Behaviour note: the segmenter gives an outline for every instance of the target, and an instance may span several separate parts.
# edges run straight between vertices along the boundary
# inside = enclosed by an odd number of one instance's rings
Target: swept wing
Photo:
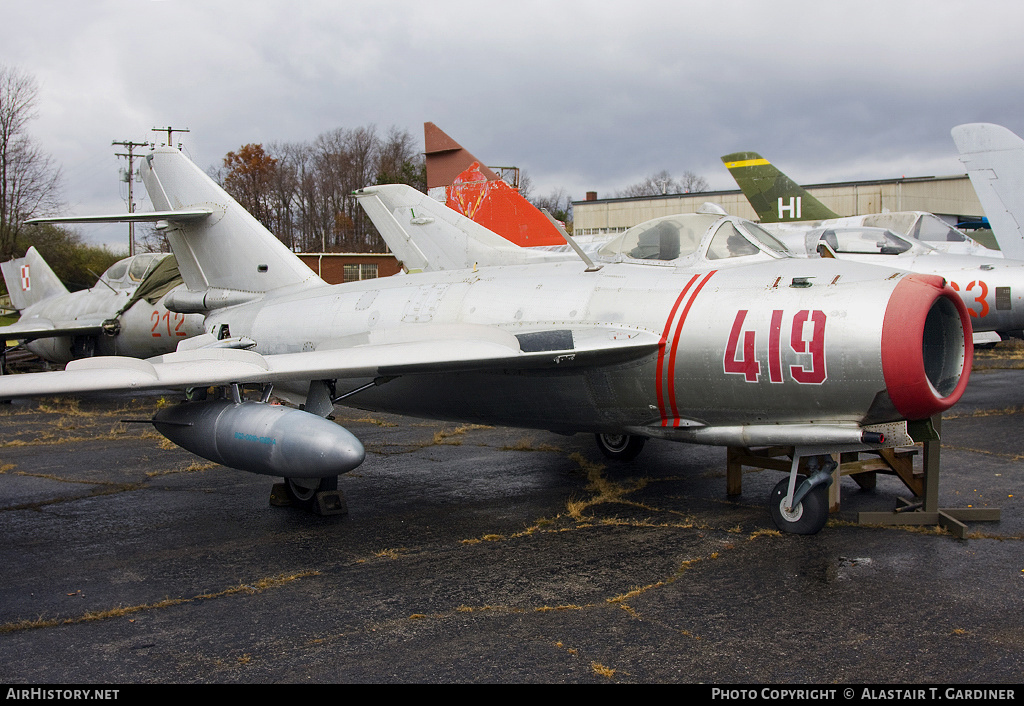
[[[534,332],[526,344],[515,335],[493,327],[473,325],[423,326],[414,339],[400,334],[378,336],[383,342],[345,348],[265,356],[250,350],[210,348],[177,352],[145,360],[113,356],[70,361],[64,371],[18,375],[0,379],[0,397],[5,399],[27,396],[129,390],[202,387],[238,383],[284,383],[326,379],[354,379],[441,372],[461,372],[494,368],[523,369],[617,362],[648,354],[657,348],[661,339],[653,333],[622,327],[599,327],[552,330],[546,341]]]

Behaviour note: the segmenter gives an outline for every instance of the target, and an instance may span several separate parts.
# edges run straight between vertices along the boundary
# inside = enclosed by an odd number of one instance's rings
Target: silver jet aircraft
[[[48,361],[62,364],[74,359],[100,355],[119,355],[144,358],[175,350],[180,341],[202,332],[202,317],[168,311],[163,302],[163,294],[181,283],[173,257],[167,254],[145,253],[121,260],[110,266],[92,289],[70,293],[35,248],[31,246],[24,257],[0,264],[12,303],[22,316],[15,324],[0,328],[0,340],[14,339],[25,342],[25,348]]]
[[[787,532],[814,533],[826,522],[830,454],[911,443],[908,420],[925,420],[953,405],[966,387],[972,356],[970,320],[962,301],[940,277],[897,272],[834,259],[793,258],[778,241],[739,219],[712,213],[672,216],[639,225],[606,244],[589,264],[572,253],[533,252],[510,243],[407,186],[367,187],[359,195],[373,217],[389,219],[413,241],[440,246],[451,237],[447,257],[464,267],[327,286],[200,170],[173,148],[156,148],[140,170],[188,288],[177,292],[168,306],[180,312],[205,312],[205,333],[171,353],[144,361],[118,357],[75,360],[63,371],[0,378],[0,398],[131,389],[191,388],[190,400],[158,412],[152,423],[167,437],[199,455],[241,470],[283,477],[293,502],[314,507],[336,492],[338,476],[361,464],[365,451],[354,435],[324,419],[336,404],[430,418],[595,434],[602,452],[613,458],[633,458],[648,438],[733,446],[793,445],[791,473],[774,488],[769,504],[773,520]],[[304,403],[302,410],[267,403],[272,392]],[[799,460],[809,456],[810,477],[798,475]],[[246,387],[260,389],[259,400],[246,400]],[[226,391],[204,400],[210,386]]]
[[[951,132],[958,152],[988,219],[1000,248],[1006,256],[1024,260],[1024,140],[1006,128],[998,125],[983,123],[971,123],[955,126]]]
[[[918,273],[942,276],[960,294],[971,318],[975,345],[998,343],[1000,336],[1024,337],[1024,261],[942,253],[922,241],[912,240],[887,229],[863,226],[835,225],[812,228],[796,228],[787,224],[774,224],[766,227],[795,252],[804,252],[811,256],[818,254]]]
[[[932,213],[916,211],[903,211],[842,217],[827,207],[805,189],[756,152],[740,152],[723,156],[721,159],[756,212],[761,224],[786,224],[794,227],[843,226],[864,226],[890,229],[912,240],[920,241],[944,253],[998,258],[1003,256],[1000,251],[987,248],[963,234]]]

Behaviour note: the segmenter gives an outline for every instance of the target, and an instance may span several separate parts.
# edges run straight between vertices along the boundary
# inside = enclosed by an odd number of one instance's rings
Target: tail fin
[[[213,212],[208,217],[175,219],[172,214],[166,218],[168,224],[164,229],[187,288],[193,292],[216,292],[216,298],[228,303],[284,287],[306,287],[326,284],[258,221],[176,148],[158,147],[146,157],[141,167],[142,178],[155,209],[161,212],[205,209]]]
[[[0,268],[13,306],[20,311],[36,303],[69,292],[39,253],[34,246],[28,249],[24,258],[15,259],[0,264]]]
[[[565,241],[557,230],[538,209],[458,143],[432,123],[428,122],[424,124],[427,187],[431,196],[516,245],[525,247],[565,245]]]
[[[820,220],[840,217],[756,152],[737,152],[721,158],[763,223]]]
[[[1024,140],[1004,127],[984,122],[954,126],[951,133],[960,155],[960,161],[964,164],[1000,249],[1007,258],[1024,259],[1024,163]]]
[[[524,264],[531,262],[558,261],[576,259],[573,253],[538,250],[519,247],[463,215],[439,203],[432,198],[408,186],[398,184],[367,187],[356,192],[356,197],[389,246],[408,271],[466,269],[474,266]]]
[[[459,175],[453,183],[445,188],[447,206],[464,215],[514,244],[524,247],[565,245],[565,240],[543,213],[502,180],[487,181],[479,171],[479,163],[474,162],[469,168]]]
[[[426,175],[428,191],[436,188],[449,186],[474,163],[483,164],[479,160],[432,122],[424,122],[425,159]],[[484,179],[492,182],[500,177],[487,167],[480,167]]]

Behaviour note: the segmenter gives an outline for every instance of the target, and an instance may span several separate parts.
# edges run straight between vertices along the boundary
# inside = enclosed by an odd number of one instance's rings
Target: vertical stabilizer
[[[565,242],[558,230],[541,211],[528,201],[515,189],[502,180],[486,180],[481,170],[486,168],[474,162],[449,185],[445,187],[446,205],[516,245],[524,247],[545,246],[563,246]]]
[[[34,246],[28,249],[24,258],[14,259],[0,264],[0,268],[13,306],[20,311],[32,305],[55,296],[69,292],[39,253]]]
[[[427,185],[430,196],[515,244],[523,247],[544,246],[562,246],[565,242],[559,232],[536,207],[462,146],[432,123],[428,122],[424,125]]]
[[[213,213],[204,219],[179,220],[169,217],[164,232],[176,257],[184,282],[193,293],[214,290],[248,296],[288,287],[322,286],[326,284],[226,192],[178,150],[170,147],[158,147],[146,157],[141,168],[142,178],[156,211],[184,211],[190,209],[208,209]]]
[[[960,161],[964,164],[1000,249],[1007,258],[1024,259],[1024,156],[1024,140],[1003,126],[984,123],[974,123],[955,126],[951,133],[960,155]]]
[[[762,223],[821,220],[840,217],[756,152],[738,152],[721,157],[725,165],[756,212]]]
[[[452,184],[458,176],[475,162],[482,163],[477,158],[433,123],[425,121],[424,129],[426,178],[428,190],[438,187],[446,187]],[[485,166],[481,170],[486,181],[494,181],[499,179],[498,175]]]
[[[472,268],[476,266],[524,264],[535,262],[574,260],[575,254],[519,247],[460,213],[449,208],[426,195],[406,185],[395,184],[367,187],[355,192],[355,196],[386,242],[408,271],[433,271]]]

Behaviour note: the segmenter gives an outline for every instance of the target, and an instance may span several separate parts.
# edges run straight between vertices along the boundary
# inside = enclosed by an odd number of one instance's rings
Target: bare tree
[[[378,152],[377,184],[406,184],[421,191],[426,192],[426,180],[425,161],[422,154],[417,151],[415,140],[408,131],[393,126],[389,129],[387,137],[382,140]]]
[[[270,145],[269,152],[275,156],[276,164],[271,178],[269,199],[270,229],[287,246],[294,251],[298,249],[297,236],[294,209],[299,194],[299,182],[298,169],[303,157],[303,149],[301,145],[290,143],[280,145],[276,144]]]
[[[136,229],[136,252],[146,252],[169,253],[170,249],[169,243],[161,230],[157,230],[155,227],[149,226],[141,229],[141,234]]]
[[[641,181],[615,193],[615,197],[643,197],[669,194],[692,193],[705,191],[709,188],[706,180],[690,171],[686,171],[681,179],[674,179],[666,169],[646,177]]]
[[[48,213],[56,208],[60,177],[60,171],[49,156],[40,150],[26,132],[27,125],[36,115],[35,109],[38,87],[32,76],[14,67],[0,64],[0,260],[7,260],[15,256],[16,241],[23,228],[23,222],[27,219]]]
[[[247,145],[226,155],[222,166],[209,172],[234,198],[257,217],[286,245],[294,251],[319,251],[381,252],[386,246],[352,194],[355,190],[372,184],[405,183],[425,192],[426,186],[424,160],[409,132],[392,126],[383,138],[378,135],[374,125],[352,129],[338,128],[321,133],[311,142],[262,145]]]
[[[681,193],[698,193],[708,191],[709,185],[706,179],[688,170],[676,181]]]
[[[563,188],[559,187],[554,189],[545,197],[540,197],[532,200],[531,203],[539,209],[547,209],[550,214],[556,219],[565,223],[567,231],[572,232],[572,196]]]
[[[532,192],[533,188],[533,184],[532,179],[525,170],[520,170],[518,191],[521,196],[528,201],[533,202]]]

